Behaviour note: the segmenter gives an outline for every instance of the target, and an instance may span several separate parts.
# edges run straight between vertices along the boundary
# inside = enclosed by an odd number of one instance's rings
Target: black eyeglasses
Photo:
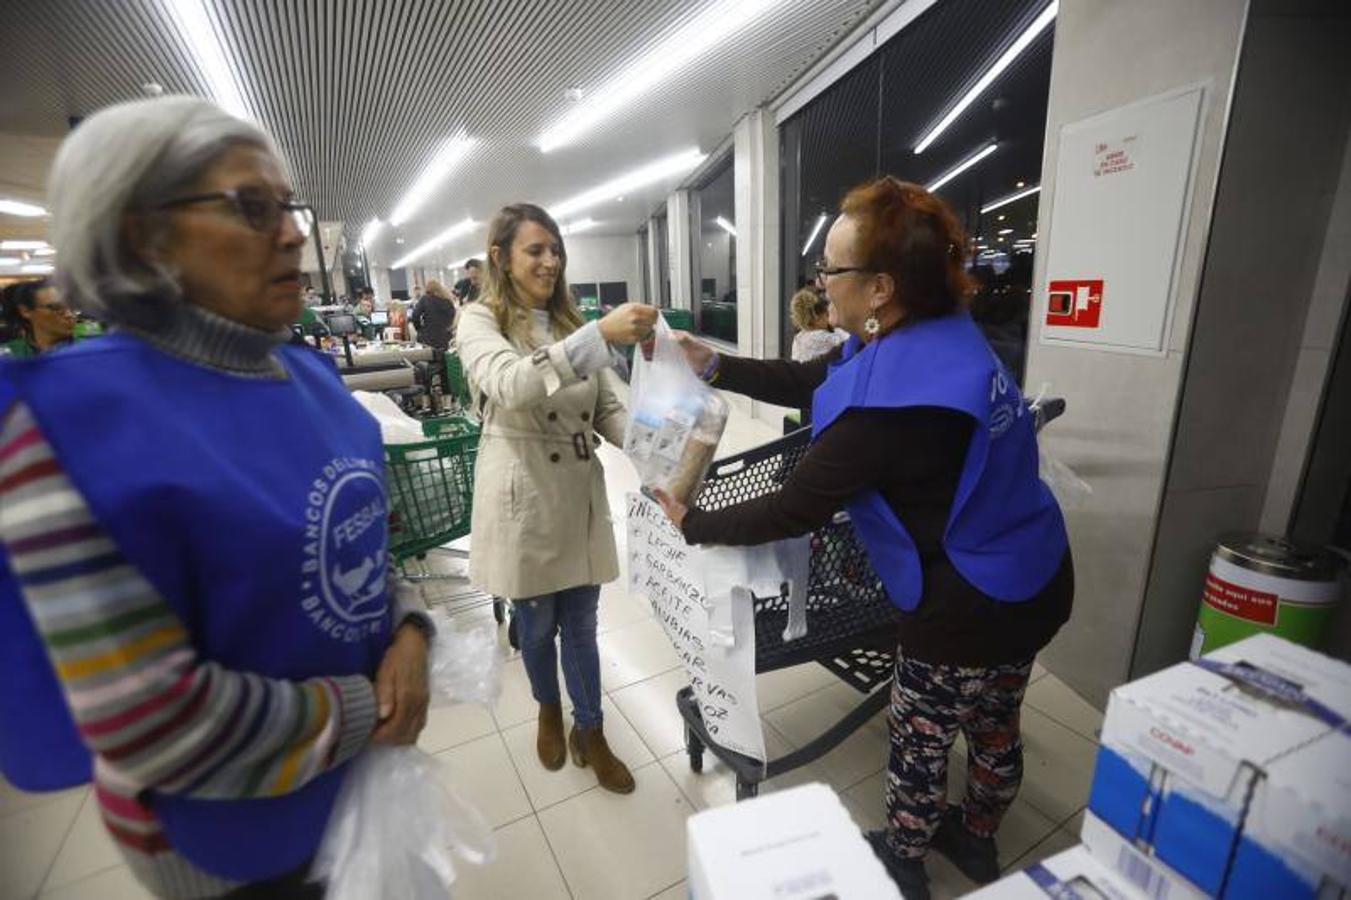
[[[826,277],[855,272],[870,272],[875,271],[865,267],[827,267],[824,260],[817,260],[814,265],[814,269],[817,281],[823,281]]]
[[[160,205],[164,208],[214,201],[225,201],[231,204],[237,214],[254,230],[264,233],[275,233],[282,221],[284,215],[289,213],[295,226],[302,237],[308,237],[313,229],[315,218],[314,210],[310,206],[279,198],[266,188],[255,186],[246,186],[237,188],[176,198]]]

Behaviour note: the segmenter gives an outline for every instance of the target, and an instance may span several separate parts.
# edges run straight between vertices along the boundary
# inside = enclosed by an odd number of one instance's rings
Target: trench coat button
[[[557,421],[558,416],[556,411],[550,411],[547,415],[548,421]]]
[[[590,420],[590,413],[585,411],[581,413],[581,421],[585,422]]]
[[[556,453],[551,453],[550,457],[550,461],[557,464],[560,460],[560,454],[555,452]]]

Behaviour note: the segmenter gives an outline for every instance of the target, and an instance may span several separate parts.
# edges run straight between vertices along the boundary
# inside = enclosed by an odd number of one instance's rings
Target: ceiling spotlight
[[[565,91],[565,99],[571,102],[578,102],[583,98],[584,92],[582,88],[578,86],[567,87]]]

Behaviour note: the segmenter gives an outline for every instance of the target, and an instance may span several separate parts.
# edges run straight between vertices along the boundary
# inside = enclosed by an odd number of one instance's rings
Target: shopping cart
[[[384,446],[389,500],[389,556],[407,579],[416,582],[455,577],[430,571],[425,559],[433,552],[464,560],[466,552],[444,546],[470,534],[474,473],[480,434],[479,425],[463,416],[446,416],[421,422],[426,441]],[[486,605],[493,598],[472,589],[456,593],[441,602],[456,611]]]
[[[737,801],[758,795],[760,783],[818,759],[844,741],[888,704],[901,612],[890,601],[846,513],[841,513],[811,535],[805,636],[793,641],[782,640],[788,617],[787,590],[778,596],[752,596],[755,631],[755,672],[759,674],[806,663],[818,663],[862,695],[860,703],[817,738],[782,757],[761,762],[717,745],[704,725],[698,701],[688,685],[677,692],[676,702],[684,723],[686,750],[692,772],[701,773],[706,749],[735,773]],[[695,504],[699,508],[714,511],[778,491],[809,446],[810,429],[806,427],[760,447],[715,463]],[[1066,404],[1059,398],[1028,405],[1038,429],[1063,413]]]

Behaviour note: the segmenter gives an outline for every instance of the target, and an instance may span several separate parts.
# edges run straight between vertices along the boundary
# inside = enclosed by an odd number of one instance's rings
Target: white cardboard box
[[[1335,730],[1335,719],[1351,717],[1351,667],[1274,636],[1261,635],[1228,646],[1194,662],[1184,663],[1115,689],[1109,702],[1089,804],[1090,810],[1129,844],[1183,876],[1208,895],[1217,895],[1224,885],[1253,790],[1271,765]],[[1104,864],[1117,865],[1115,858],[1102,857]],[[1098,848],[1085,836],[1096,855]]]
[[[1351,734],[1343,730],[1331,733],[1272,764],[1257,787],[1235,857],[1225,897],[1234,900],[1279,897],[1300,900],[1336,895],[1351,888]]]
[[[1210,896],[1161,861],[1145,848],[1139,848],[1090,812],[1086,812],[1080,836],[1086,851],[1102,866],[1116,875],[1117,883],[1125,883],[1129,892],[1155,900],[1206,900]]]
[[[966,896],[966,900],[1045,900],[1049,897],[1062,898],[1107,898],[1111,900],[1140,900],[1143,895],[1094,858],[1083,845],[1079,845],[1003,878]]]
[[[902,896],[832,788],[815,783],[698,813],[687,820],[689,889],[692,900],[804,900],[834,895],[842,900],[897,900]]]

